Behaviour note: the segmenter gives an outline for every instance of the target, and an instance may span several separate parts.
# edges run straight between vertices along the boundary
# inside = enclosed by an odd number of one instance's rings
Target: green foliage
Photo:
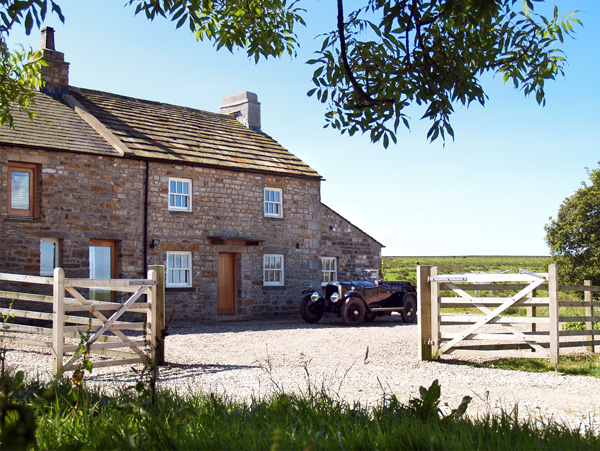
[[[232,51],[236,48],[244,49],[256,62],[262,57],[280,57],[285,53],[295,57],[298,44],[294,28],[296,24],[304,25],[303,9],[296,7],[297,2],[289,3],[285,0],[254,0],[250,2],[226,1],[205,1],[201,2],[184,0],[128,0],[129,5],[136,4],[135,14],[143,12],[150,21],[159,15],[175,22],[177,29],[187,23],[198,40],[213,41],[218,51],[222,48]]]
[[[415,417],[423,421],[430,422],[439,422],[446,423],[457,420],[464,415],[472,399],[470,396],[465,396],[458,408],[453,410],[450,414],[444,415],[442,411],[439,407],[441,396],[441,388],[436,378],[428,389],[422,386],[420,388],[420,398],[411,399],[409,402],[408,410],[413,413]]]
[[[94,389],[86,389],[76,410],[69,397],[71,382],[65,379],[51,387],[36,383],[31,384],[29,399],[35,407],[39,420],[36,449],[332,449],[594,449],[600,445],[600,438],[592,431],[572,430],[551,421],[541,423],[534,420],[524,420],[505,413],[488,418],[472,419],[461,416],[466,407],[457,409],[456,414],[443,415],[437,411],[428,417],[417,409],[402,404],[393,396],[370,408],[337,400],[321,392],[306,396],[281,393],[269,399],[239,402],[215,395],[186,394],[185,398],[168,391],[159,391],[155,406],[141,405],[136,392],[127,389],[109,397]],[[424,390],[428,405],[439,403],[439,385]]]
[[[427,136],[431,140],[455,136],[449,120],[456,104],[468,105],[474,102],[484,105],[487,98],[479,79],[488,72],[496,73],[527,96],[534,95],[539,104],[545,104],[544,83],[563,73],[566,59],[559,47],[565,37],[573,34],[575,25],[581,24],[574,11],[560,17],[556,8],[549,18],[535,13],[533,1],[526,0],[520,9],[521,0],[464,0],[448,1],[418,0],[361,0],[353,11],[345,14],[342,0],[337,0],[337,27],[323,37],[322,45],[310,63],[316,66],[313,78],[315,87],[307,93],[327,105],[326,125],[352,135],[358,131],[369,134],[373,142],[381,141],[385,148],[397,140],[396,134],[400,125],[411,126],[405,109],[413,104],[424,108],[423,118],[433,122]],[[144,14],[150,21],[160,16],[174,22],[177,28],[187,25],[197,39],[213,42],[217,49],[242,49],[257,62],[262,58],[296,55],[299,44],[294,27],[305,25],[305,10],[299,7],[299,1],[276,0],[224,1],[170,0],[127,0],[126,5],[135,6],[135,14]],[[64,21],[59,5],[51,0],[16,1],[0,2],[0,43],[13,25],[20,24],[29,33],[34,25],[39,27],[49,8]],[[1,122],[11,123],[10,109],[15,101],[24,109],[31,100],[20,85],[2,84],[5,93],[0,99],[5,110]],[[4,70],[10,79],[32,87],[35,80],[22,65],[13,61]],[[9,53],[4,44],[3,63]]]
[[[566,198],[560,206],[556,219],[550,218],[550,223],[546,225],[546,241],[550,247],[552,260],[558,265],[560,279],[562,283],[582,284],[584,280],[591,280],[593,285],[600,285],[600,168],[587,172],[591,181],[590,185],[585,184],[572,195]]]
[[[11,112],[16,105],[28,114],[30,118],[34,117],[29,108],[34,99],[34,88],[39,87],[41,81],[40,76],[40,67],[42,63],[40,61],[28,63],[34,54],[30,51],[27,52],[23,49],[10,51],[6,45],[1,33],[0,35],[0,126],[7,125],[12,128],[13,126],[13,117]]]
[[[91,359],[91,344],[89,341],[91,335],[92,317],[90,313],[87,327],[84,331],[78,330],[79,336],[79,340],[78,347],[73,355],[73,359],[81,358],[81,362],[73,372],[71,379],[77,388],[79,396],[84,386],[84,379],[86,371],[92,374],[93,366]]]
[[[567,323],[563,323],[561,329],[564,330],[586,330],[586,323],[584,322],[565,322]],[[593,325],[593,329],[596,330],[600,330],[600,323],[596,321]],[[600,305],[597,307],[600,308]]]
[[[571,355],[561,356],[557,367],[550,363],[548,359],[528,359],[516,358],[498,359],[486,362],[465,362],[465,364],[476,367],[491,368],[536,372],[558,372],[570,375],[590,376],[600,378],[600,355],[596,354],[579,354]]]
[[[432,141],[440,137],[455,136],[449,120],[456,104],[468,105],[474,102],[484,105],[487,98],[479,79],[487,72],[497,73],[527,96],[534,94],[538,104],[545,104],[544,83],[563,73],[566,61],[563,53],[558,47],[580,22],[573,11],[560,18],[556,7],[551,17],[547,18],[535,13],[533,3],[526,0],[521,10],[519,0],[497,0],[493,1],[467,0],[441,2],[428,0],[372,0],[366,5],[345,16],[342,10],[342,1],[338,1],[338,28],[324,37],[321,49],[310,63],[316,65],[313,81],[316,87],[307,93],[328,104],[327,125],[352,135],[357,132],[369,133],[372,141],[383,141],[384,148],[395,141],[399,124],[410,125],[405,110],[409,105],[421,105],[425,110],[422,118],[433,122],[427,136]]]
[[[10,50],[5,41],[13,26],[20,25],[24,27],[27,34],[31,32],[34,26],[39,27],[43,22],[49,9],[56,14],[64,22],[64,17],[59,6],[52,0],[37,0],[23,1],[9,0],[0,2],[0,126],[6,125],[13,128],[13,117],[11,112],[15,107],[23,109],[32,119],[33,115],[29,108],[34,99],[33,91],[39,87],[41,82],[40,73],[40,67],[43,63],[39,61],[33,61],[33,54],[31,50],[27,51],[22,47],[18,50]]]
[[[0,348],[0,442],[2,445],[2,449],[24,449],[26,446],[35,442],[35,433],[37,426],[35,414],[33,409],[21,401],[23,395],[25,372],[19,371],[11,375],[6,366],[6,348],[2,345]],[[15,315],[0,313],[0,320],[3,330],[8,329],[8,320]],[[13,301],[11,301],[9,309],[12,309]]]

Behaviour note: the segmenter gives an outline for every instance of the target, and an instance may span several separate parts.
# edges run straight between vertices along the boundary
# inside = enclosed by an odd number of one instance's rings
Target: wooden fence
[[[64,277],[64,269],[55,268],[53,277],[45,277],[0,273],[0,281],[19,286],[19,291],[0,291],[0,298],[20,305],[17,309],[13,305],[0,308],[4,321],[0,335],[0,343],[19,343],[50,348],[53,356],[53,372],[57,375],[79,368],[80,349],[88,349],[91,354],[99,354],[108,358],[92,362],[94,367],[101,367],[139,363],[160,365],[164,363],[164,266],[151,266],[146,279],[69,279]],[[99,301],[87,299],[83,293],[90,293],[94,290],[101,290],[112,293],[126,293],[124,302]],[[20,291],[29,284],[34,284],[36,293],[42,292],[41,285],[52,286],[52,295],[35,294]],[[122,321],[123,314],[135,311],[142,321]],[[52,312],[42,307],[52,304]],[[30,325],[36,321],[43,325]]]
[[[419,334],[419,356],[421,360],[433,360],[444,354],[498,357],[549,358],[552,364],[558,364],[561,349],[569,347],[584,347],[593,352],[600,343],[600,331],[594,329],[594,323],[600,322],[598,311],[600,304],[592,299],[592,293],[600,291],[600,287],[591,285],[587,280],[583,286],[559,285],[557,265],[550,265],[548,273],[539,274],[524,270],[517,274],[461,274],[439,275],[437,267],[419,266],[417,271]],[[584,301],[559,301],[559,292],[584,292]],[[584,316],[560,316],[559,307],[581,308]],[[585,322],[585,330],[561,330],[561,323]],[[480,293],[485,290],[505,296],[481,297]],[[464,310],[449,314],[446,309],[470,309],[478,309],[476,314]],[[453,296],[441,296],[442,291],[451,291]],[[518,315],[519,309],[525,309],[525,316]],[[547,292],[547,296],[540,296],[541,292]]]

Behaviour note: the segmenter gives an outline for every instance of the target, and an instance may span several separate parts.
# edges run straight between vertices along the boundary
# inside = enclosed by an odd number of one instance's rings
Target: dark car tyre
[[[404,298],[404,309],[401,313],[402,318],[405,323],[411,323],[415,322],[417,313],[417,299],[415,293],[407,293]]]
[[[365,314],[364,321],[367,322],[372,322],[375,320],[376,316],[376,314],[372,312],[369,312]]]
[[[363,323],[365,316],[365,306],[361,299],[355,298],[351,298],[346,302],[342,308],[342,318],[345,324],[349,326],[357,326]]]
[[[300,309],[300,313],[305,322],[310,323],[316,323],[322,318],[323,314],[323,310],[322,306],[316,305],[311,299],[310,295],[306,295],[301,302]]]

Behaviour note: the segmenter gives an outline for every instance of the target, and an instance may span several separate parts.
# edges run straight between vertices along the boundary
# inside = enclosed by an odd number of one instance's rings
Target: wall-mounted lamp
[[[160,240],[158,239],[151,239],[150,244],[149,242],[149,246],[152,250],[153,249],[157,247],[160,245]]]

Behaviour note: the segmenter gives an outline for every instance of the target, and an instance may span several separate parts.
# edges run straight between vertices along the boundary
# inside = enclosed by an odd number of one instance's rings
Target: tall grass
[[[477,367],[494,368],[535,372],[553,372],[557,371],[561,373],[576,376],[590,376],[600,378],[600,355],[596,354],[578,354],[561,356],[559,361],[558,366],[552,365],[548,359],[532,359],[512,358],[496,359],[492,361],[484,362],[464,362],[464,364]]]
[[[36,442],[29,449],[178,449],[261,450],[380,449],[599,449],[600,439],[593,431],[576,431],[554,422],[540,424],[533,420],[520,422],[513,412],[476,419],[445,417],[436,411],[433,415],[424,415],[420,402],[404,405],[393,396],[382,400],[378,406],[369,408],[335,399],[321,392],[303,396],[280,393],[269,399],[253,399],[246,402],[239,402],[224,397],[189,393],[184,396],[168,391],[158,391],[153,405],[147,393],[133,388],[123,389],[115,396],[108,396],[99,389],[86,389],[79,392],[69,380],[63,380],[51,386],[35,382],[26,384],[15,396],[23,403],[33,407],[37,420]]]

